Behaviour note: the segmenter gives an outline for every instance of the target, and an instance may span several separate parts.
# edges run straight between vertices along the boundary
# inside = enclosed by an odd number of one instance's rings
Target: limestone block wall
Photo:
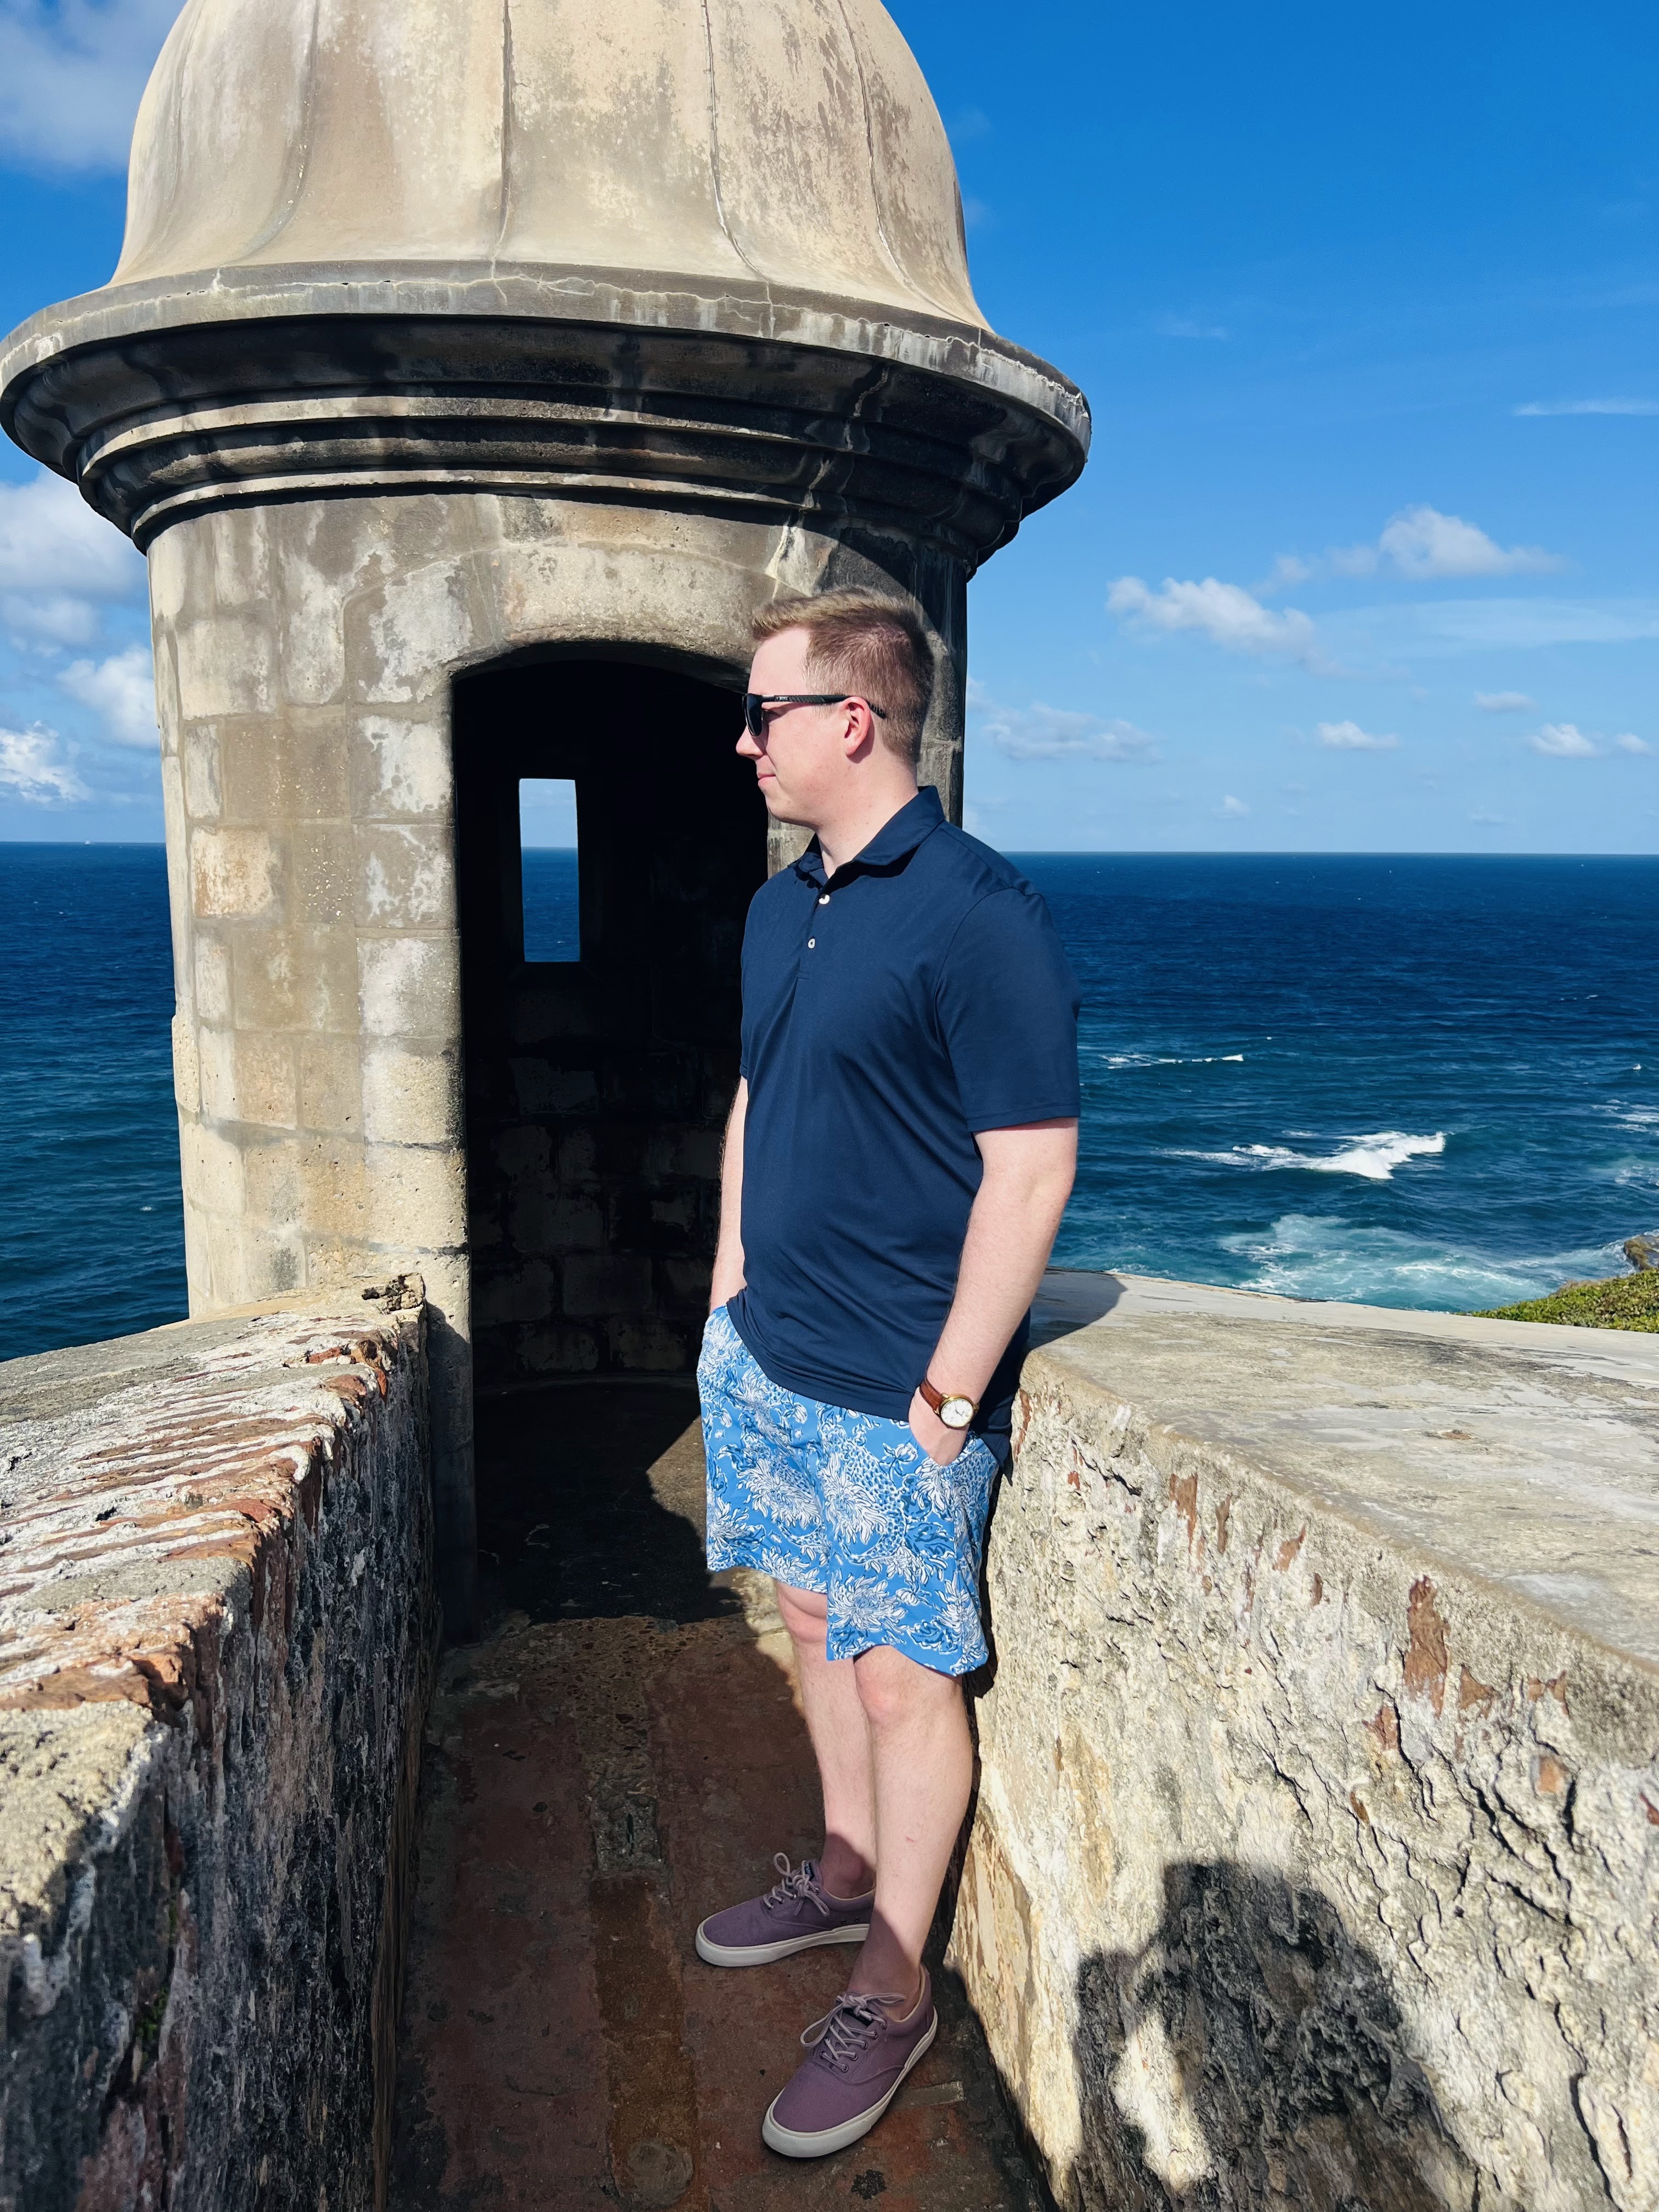
[[[383,2200],[404,1909],[404,1884],[433,1640],[424,1322],[417,1285],[404,1281],[244,1318],[191,1324],[0,1366],[0,1978],[6,1996],[0,2083],[0,2205],[7,2212],[240,2212],[240,2208],[368,2208]]]
[[[1017,1457],[996,1510],[988,1565],[995,1668],[977,1704],[982,1771],[951,1943],[1008,2086],[1066,2212],[1176,2207],[1319,2212],[1651,2212],[1659,2201],[1659,1340],[1319,1305],[1159,1284],[1052,1278],[1045,1346],[1029,1359],[1017,1413]]]
[[[899,532],[823,533],[788,525],[637,506],[458,491],[238,507],[195,516],[161,531],[149,548],[179,998],[174,1040],[192,1313],[394,1267],[418,1268],[430,1297],[434,1483],[441,1562],[471,1555],[471,1304],[464,1059],[465,1028],[455,842],[454,678],[516,652],[599,646],[733,685],[747,665],[751,611],[776,591],[851,581],[904,586],[926,607],[939,640],[943,672],[923,764],[959,812],[965,581],[961,564]],[[627,1340],[631,1278],[581,1251],[510,1250],[511,1207],[496,1188],[517,1171],[502,1152],[485,1175],[514,1264],[492,1266],[488,1324],[538,1340],[524,1368],[568,1363],[558,1346],[594,1331],[623,1364],[662,1365],[664,1335],[647,1312]],[[702,1099],[690,1119],[699,1127],[720,1118]]]

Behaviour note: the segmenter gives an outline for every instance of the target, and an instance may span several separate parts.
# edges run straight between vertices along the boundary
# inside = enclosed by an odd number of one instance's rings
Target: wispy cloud
[[[1536,703],[1528,695],[1516,691],[1486,693],[1477,691],[1474,695],[1474,702],[1477,707],[1489,713],[1525,712],[1533,708]]]
[[[27,732],[0,728],[0,792],[7,792],[31,804],[75,803],[89,796],[70,763],[60,757],[58,734],[39,725]]]
[[[1570,599],[1517,595],[1381,603],[1321,615],[1320,635],[1333,651],[1360,665],[1381,653],[1399,659],[1448,656],[1469,652],[1502,652],[1566,645],[1624,643],[1659,637],[1659,599]]]
[[[1206,322],[1198,318],[1166,313],[1155,316],[1152,326],[1156,334],[1170,338],[1224,341],[1230,339],[1231,332],[1226,327]]]
[[[178,0],[0,0],[0,155],[33,167],[85,173],[118,172],[125,167],[137,104],[159,50],[180,8]]]
[[[99,714],[107,738],[118,744],[148,750],[155,744],[158,738],[152,654],[147,647],[135,645],[98,663],[87,659],[77,660],[62,672],[58,681],[69,695]]]
[[[1333,750],[1378,751],[1395,750],[1401,742],[1396,734],[1370,734],[1351,719],[1336,723],[1321,722],[1316,726],[1320,744]]]
[[[1561,559],[1536,546],[1501,547],[1487,532],[1461,517],[1421,504],[1400,511],[1385,525],[1376,543],[1333,548],[1314,559],[1291,554],[1280,556],[1260,589],[1267,593],[1322,577],[1364,577],[1387,571],[1418,582],[1455,577],[1547,572],[1563,566]]]
[[[1512,818],[1492,812],[1476,811],[1471,813],[1468,817],[1472,823],[1486,827],[1499,828],[1514,826]]]
[[[1023,761],[1091,759],[1113,762],[1147,761],[1158,757],[1157,738],[1122,718],[1109,720],[1085,713],[1054,708],[1039,702],[1015,709],[994,701],[978,681],[969,680],[968,705],[974,729],[1010,758]]]
[[[1516,406],[1513,412],[1518,417],[1586,416],[1659,416],[1659,400],[1632,398],[1590,398],[1581,400],[1529,403]]]
[[[1248,804],[1232,794],[1225,794],[1219,805],[1212,811],[1218,817],[1224,819],[1239,819],[1249,816],[1251,810]]]
[[[1531,747],[1537,753],[1550,757],[1564,759],[1586,759],[1598,757],[1601,748],[1595,739],[1571,723],[1546,724],[1528,740]]]
[[[1316,633],[1308,616],[1292,608],[1276,614],[1243,587],[1210,577],[1199,581],[1167,579],[1156,592],[1139,577],[1124,576],[1112,583],[1107,599],[1108,610],[1122,621],[1156,632],[1197,631],[1227,650],[1257,655],[1285,655],[1309,662],[1316,657]]]
[[[1640,737],[1632,733],[1623,733],[1615,737],[1613,742],[1616,749],[1630,755],[1645,756],[1653,752],[1653,747]]]

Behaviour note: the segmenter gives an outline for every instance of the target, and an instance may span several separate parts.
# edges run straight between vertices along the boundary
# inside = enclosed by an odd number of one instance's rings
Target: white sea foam
[[[1285,1146],[1259,1144],[1240,1146],[1221,1152],[1175,1151],[1165,1157],[1199,1158],[1211,1164],[1254,1170],[1298,1170],[1325,1174],[1349,1174],[1380,1182],[1390,1180],[1395,1169],[1411,1159],[1444,1153],[1447,1139],[1443,1132],[1426,1136],[1392,1131],[1350,1137],[1341,1150],[1331,1154],[1305,1154]]]
[[[1546,1254],[1504,1255],[1458,1247],[1384,1227],[1352,1224],[1340,1218],[1291,1215],[1277,1218],[1268,1231],[1240,1232],[1220,1238],[1222,1248],[1249,1266],[1242,1287],[1303,1297],[1413,1308],[1469,1310],[1501,1306],[1546,1294],[1569,1279],[1597,1279],[1624,1272],[1627,1264],[1617,1243]]]
[[[1107,1054],[1102,1056],[1106,1065],[1115,1069],[1141,1068],[1157,1066],[1200,1066],[1244,1062],[1245,1054],[1237,1053],[1230,1054],[1189,1057],[1136,1054]]]

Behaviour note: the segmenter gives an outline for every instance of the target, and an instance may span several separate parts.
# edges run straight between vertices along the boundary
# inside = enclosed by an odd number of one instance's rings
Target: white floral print
[[[983,1437],[971,1435],[950,1466],[940,1468],[921,1449],[907,1424],[799,1397],[770,1381],[755,1362],[722,1307],[709,1317],[698,1370],[708,1478],[708,1560],[712,1571],[744,1565],[828,1597],[828,1656],[837,1661],[882,1644],[899,1650],[936,1671],[959,1676],[981,1665],[987,1656],[980,1607],[980,1565],[996,1461]]]

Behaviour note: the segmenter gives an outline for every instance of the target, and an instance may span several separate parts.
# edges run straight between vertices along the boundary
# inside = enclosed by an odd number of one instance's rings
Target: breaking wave
[[[1427,1136],[1393,1131],[1356,1135],[1344,1140],[1344,1148],[1332,1154],[1310,1154],[1280,1146],[1257,1144],[1234,1147],[1227,1152],[1173,1151],[1167,1157],[1197,1158],[1211,1164],[1260,1170],[1297,1170],[1328,1174],[1349,1174],[1373,1182],[1389,1182],[1396,1169],[1411,1159],[1444,1153],[1447,1139],[1443,1132]]]
[[[1627,1264],[1617,1243],[1515,1255],[1456,1246],[1439,1239],[1335,1218],[1291,1214],[1279,1218],[1267,1230],[1229,1234],[1218,1241],[1245,1269],[1238,1286],[1298,1297],[1421,1309],[1476,1310],[1502,1306],[1547,1293],[1569,1279],[1598,1279],[1625,1272]]]

